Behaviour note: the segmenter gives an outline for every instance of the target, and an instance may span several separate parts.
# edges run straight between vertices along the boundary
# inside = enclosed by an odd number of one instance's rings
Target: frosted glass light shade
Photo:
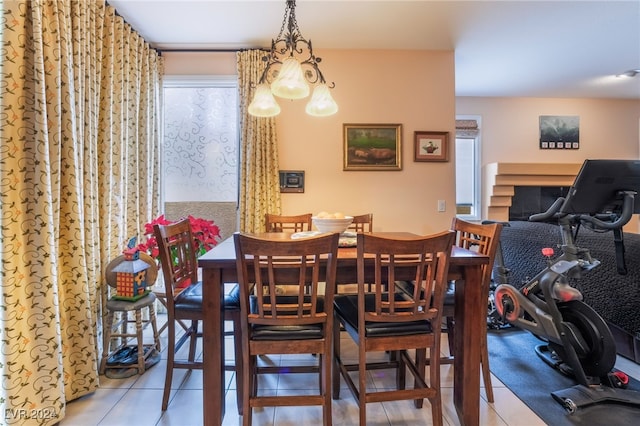
[[[248,108],[249,114],[259,117],[272,117],[278,115],[281,110],[274,97],[268,84],[259,84],[256,89],[253,99]]]
[[[279,97],[287,99],[299,99],[307,97],[310,91],[309,87],[304,77],[301,65],[298,60],[292,57],[289,57],[284,60],[276,78],[271,84],[271,90],[273,94]]]
[[[329,89],[326,84],[320,84],[315,87],[310,101],[306,104],[306,113],[313,116],[329,116],[335,114],[338,110],[338,105],[332,97]]]

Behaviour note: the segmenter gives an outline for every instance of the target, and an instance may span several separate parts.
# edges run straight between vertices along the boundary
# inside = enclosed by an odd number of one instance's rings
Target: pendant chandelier
[[[309,84],[315,85],[311,98],[306,106],[306,113],[313,116],[327,116],[335,114],[339,108],[328,90],[336,86],[333,82],[329,87],[318,65],[321,61],[321,57],[316,57],[313,52],[311,42],[303,37],[297,23],[295,13],[295,0],[287,0],[284,17],[280,31],[276,39],[272,39],[271,51],[261,59],[267,63],[259,81],[253,99],[248,108],[249,114],[260,117],[272,117],[280,114],[280,108],[273,95],[286,99],[294,100],[309,97],[310,89]]]

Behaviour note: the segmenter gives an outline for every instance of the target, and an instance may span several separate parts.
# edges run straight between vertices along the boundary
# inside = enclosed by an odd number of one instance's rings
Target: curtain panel
[[[264,67],[264,62],[262,58],[265,54],[263,50],[256,49],[237,52],[238,86],[240,103],[239,107],[240,111],[239,117],[241,133],[240,138],[240,192],[239,199],[240,221],[240,230],[244,232],[265,232],[265,213],[281,214],[281,203],[279,187],[279,173],[276,126],[274,118],[258,118],[248,114],[248,107],[254,93],[256,84],[259,79]]]
[[[7,424],[54,424],[63,419],[66,402],[95,391],[99,384],[98,369],[103,292],[103,269],[111,258],[120,253],[129,237],[140,235],[143,224],[158,214],[158,148],[162,60],[104,1],[83,1],[5,0],[0,5],[3,19],[0,23],[0,218],[0,290],[2,294],[0,324],[2,384],[0,390],[0,408]]]

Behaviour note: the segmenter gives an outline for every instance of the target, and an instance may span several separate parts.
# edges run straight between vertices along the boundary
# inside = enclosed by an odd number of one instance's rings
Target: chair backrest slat
[[[190,222],[187,218],[168,225],[154,224],[154,233],[158,246],[160,259],[165,282],[165,287],[167,298],[167,302],[172,308],[175,295],[182,289],[198,281],[198,269],[196,248]]]
[[[241,310],[246,313],[247,324],[294,325],[321,323],[326,323],[332,314],[332,305],[335,283],[339,234],[323,235],[317,237],[293,240],[276,240],[237,233],[234,236],[236,251],[236,260],[241,298]],[[295,294],[278,295],[278,287],[283,285],[296,287]]]
[[[298,215],[279,215],[266,213],[265,216],[265,224],[266,232],[298,232],[311,231],[312,227],[312,214],[310,213]]]
[[[482,282],[483,290],[487,292],[490,285],[492,270],[498,246],[502,228],[502,224],[498,223],[482,224],[468,222],[458,218],[453,218],[451,228],[456,234],[455,245],[489,256],[489,262],[482,266]]]
[[[355,232],[366,232],[371,233],[373,230],[373,216],[374,215],[371,213],[353,216],[353,221],[349,226],[347,230]]]
[[[451,231],[445,231],[434,235],[403,239],[394,239],[368,234],[358,234],[357,252],[358,282],[360,321],[363,325],[366,321],[383,322],[396,322],[426,320],[437,321],[441,316],[449,261],[455,234]],[[365,308],[364,302],[368,287],[371,283],[366,281],[365,258],[374,256],[374,306]],[[395,282],[402,280],[413,280],[416,284],[412,294],[396,290]]]

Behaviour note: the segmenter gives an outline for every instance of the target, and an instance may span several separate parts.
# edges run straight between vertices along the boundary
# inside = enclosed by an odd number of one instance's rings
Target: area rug
[[[572,387],[576,384],[574,380],[549,366],[536,355],[535,347],[543,343],[530,333],[514,327],[500,330],[489,330],[488,335],[488,344],[491,372],[507,387],[546,423],[555,426],[603,426],[640,424],[640,408],[617,403],[605,403],[579,408],[573,415],[567,411],[551,396],[552,392]],[[640,391],[640,382],[631,377],[628,389]]]

